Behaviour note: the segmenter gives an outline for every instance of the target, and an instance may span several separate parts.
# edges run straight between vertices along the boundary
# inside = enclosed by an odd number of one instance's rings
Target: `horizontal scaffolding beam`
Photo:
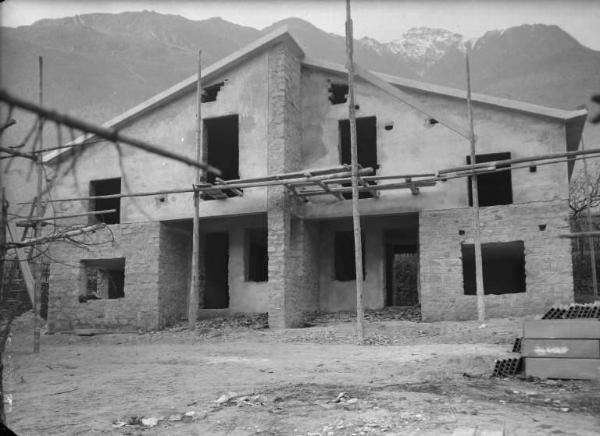
[[[420,187],[435,186],[436,181],[431,181],[418,181],[407,183],[395,183],[379,185],[360,186],[358,191],[377,191],[397,189],[412,189],[416,187]],[[327,194],[327,192],[314,190],[305,190],[303,191],[297,191],[299,196],[313,196]],[[351,187],[340,187],[336,188],[330,188],[332,192],[345,193],[351,192]]]
[[[263,187],[285,185],[294,185],[313,184],[321,181],[327,181],[330,179],[350,177],[351,173],[349,172],[336,173],[311,176],[305,176],[301,177],[296,175],[294,178],[280,178],[261,181],[247,181],[243,179],[236,181],[225,181],[221,184],[213,185],[199,185],[198,189],[199,191],[216,189],[230,189],[235,188],[240,189],[256,187]],[[359,174],[371,174],[373,170],[370,168],[367,168],[359,170]]]
[[[192,188],[184,188],[182,189],[164,190],[158,191],[142,192],[130,193],[114,194],[95,196],[78,197],[57,199],[51,199],[45,200],[46,203],[50,203],[72,201],[85,201],[103,199],[112,199],[132,197],[139,197],[148,196],[163,195],[181,193],[190,193],[195,190]],[[21,202],[17,205],[31,204],[33,202]]]
[[[7,91],[0,89],[0,101],[5,103],[12,107],[16,107],[33,113],[45,120],[49,120],[93,135],[111,142],[117,143],[126,144],[139,149],[196,167],[215,174],[222,175],[220,170],[203,162],[199,162],[186,156],[175,153],[168,150],[120,133],[117,129],[100,126],[81,120],[71,116],[47,109],[37,104],[26,101],[10,94]]]
[[[522,163],[533,162],[552,159],[573,157],[583,155],[591,155],[600,154],[600,149],[595,149],[579,150],[575,151],[540,155],[521,158],[502,160],[461,166],[440,170],[438,174],[454,173],[458,172],[481,169],[481,168],[494,167]]]
[[[309,169],[298,171],[261,177],[241,179],[235,179],[223,181],[223,184],[234,185],[241,183],[247,184],[257,182],[261,182],[290,179],[313,176],[317,176],[351,171],[350,165],[342,165],[338,167],[314,169]]]
[[[587,237],[594,236],[600,236],[600,231],[588,231],[586,232],[580,232],[568,234],[559,235],[559,238],[567,238],[571,239]]]

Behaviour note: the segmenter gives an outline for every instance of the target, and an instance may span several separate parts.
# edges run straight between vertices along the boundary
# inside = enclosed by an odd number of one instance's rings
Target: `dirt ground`
[[[515,337],[520,336],[522,318],[490,320],[483,329],[475,322],[447,322],[427,323],[371,318],[367,325],[368,345],[355,345],[353,319],[343,314],[321,318],[315,325],[306,328],[275,331],[260,328],[260,323],[201,322],[195,333],[179,328],[154,333],[83,336],[61,334],[42,335],[41,354],[32,354],[31,316],[26,314],[17,321],[6,358],[5,384],[14,401],[7,417],[9,426],[19,435],[161,435],[429,435],[488,434],[531,435],[597,435],[600,422],[600,385],[591,382],[525,380],[517,378],[490,378],[495,358],[508,357]]]

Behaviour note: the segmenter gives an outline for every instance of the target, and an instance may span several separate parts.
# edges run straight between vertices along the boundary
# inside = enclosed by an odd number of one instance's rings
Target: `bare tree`
[[[581,214],[589,207],[594,208],[600,206],[600,169],[598,163],[591,163],[589,170],[589,183],[586,179],[585,173],[581,171],[574,172],[569,187],[569,206],[574,217],[577,220],[581,218]]]

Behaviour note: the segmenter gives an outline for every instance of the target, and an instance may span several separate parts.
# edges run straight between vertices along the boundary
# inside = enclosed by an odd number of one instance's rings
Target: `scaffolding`
[[[221,175],[220,170],[202,161],[202,118],[201,109],[202,95],[200,53],[198,59],[196,151],[194,159],[170,151],[165,148],[124,135],[115,129],[94,125],[65,114],[44,107],[41,101],[37,104],[26,101],[0,89],[0,101],[9,106],[9,116],[2,126],[2,131],[11,125],[10,115],[15,107],[37,115],[40,127],[47,120],[57,125],[79,130],[85,134],[81,140],[54,147],[35,149],[29,152],[19,151],[21,145],[14,147],[0,147],[0,158],[27,158],[41,168],[48,153],[62,149],[74,150],[92,143],[97,139],[118,145],[124,144],[192,166],[195,170],[194,182],[188,187],[142,192],[126,192],[118,194],[84,196],[65,198],[46,198],[43,203],[82,201],[192,193],[194,199],[193,252],[194,272],[197,268],[199,234],[198,225],[200,199],[225,201],[232,197],[242,197],[247,189],[283,186],[288,195],[303,203],[318,197],[328,196],[335,201],[351,200],[353,204],[357,287],[357,311],[361,312],[362,279],[360,228],[358,209],[359,193],[367,192],[377,199],[384,190],[408,190],[412,196],[419,196],[423,190],[454,179],[472,177],[473,217],[476,251],[476,264],[478,307],[479,321],[485,320],[480,240],[478,228],[479,214],[476,177],[487,174],[529,168],[533,166],[560,164],[600,157],[600,148],[594,148],[540,155],[482,163],[475,163],[476,140],[470,94],[470,73],[468,54],[466,58],[467,84],[466,98],[469,124],[468,128],[458,125],[444,115],[424,108],[419,101],[400,89],[388,83],[353,61],[352,54],[352,23],[349,0],[347,4],[346,31],[349,83],[349,114],[351,129],[352,164],[324,168],[308,169],[260,177],[225,180],[216,177],[214,183],[203,182],[202,171]],[[363,168],[358,164],[356,154],[356,131],[354,107],[354,74],[390,96],[432,119],[470,142],[470,164],[421,173],[375,175],[372,167]],[[97,211],[82,214],[56,215],[48,219],[39,214],[20,221],[18,225],[37,228],[54,220],[104,213],[108,211]],[[42,236],[37,235],[24,241],[14,241],[3,245],[20,251],[25,246],[41,241]],[[560,236],[572,238],[595,236],[598,232],[588,231]],[[190,298],[189,315],[191,329],[197,304]],[[190,296],[197,294],[198,280],[193,274]],[[41,206],[41,195],[33,201],[17,203]],[[359,325],[359,340],[362,340],[362,329]],[[597,286],[594,278],[594,291],[597,298]],[[33,300],[36,293],[28,287]],[[98,229],[89,227],[84,231],[93,231]],[[359,312],[358,321],[363,321]]]

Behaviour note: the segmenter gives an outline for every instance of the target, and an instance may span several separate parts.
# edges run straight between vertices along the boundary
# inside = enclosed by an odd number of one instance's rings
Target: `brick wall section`
[[[297,54],[287,44],[278,44],[269,53],[269,75],[268,82],[269,104],[268,129],[268,174],[275,174],[299,169],[301,164],[300,95],[300,83],[301,65]],[[298,272],[293,264],[299,261],[293,258],[292,249],[292,229],[290,209],[293,204],[284,187],[277,186],[268,188],[267,199],[269,274],[269,325],[274,328],[291,327],[300,323],[302,307],[295,305],[300,300],[296,294],[301,291],[296,283]],[[300,229],[304,226],[294,226]]]
[[[159,263],[158,302],[159,316],[159,328],[172,325],[187,317],[187,305],[190,281],[192,242],[189,236],[171,228],[167,225],[160,224]]]
[[[103,328],[127,330],[153,330],[158,328],[158,298],[159,222],[147,223],[121,224],[108,226],[114,234],[115,242],[110,244],[91,245],[88,250],[61,243],[52,244],[51,256],[60,262],[53,262],[51,266],[49,285],[49,303],[48,326],[50,332],[65,331],[80,328]],[[125,298],[94,300],[79,304],[78,295],[85,293],[85,273],[80,260],[93,259],[107,259],[125,257]],[[107,241],[108,232],[104,230],[90,236],[91,242]]]
[[[484,207],[480,211],[482,242],[506,242],[518,240],[524,241],[525,251],[526,293],[485,296],[486,318],[542,313],[554,303],[567,303],[573,301],[573,283],[570,241],[557,236],[569,232],[568,209],[566,201],[554,201],[503,206]],[[426,321],[475,319],[477,315],[476,308],[476,296],[464,295],[462,272],[461,243],[473,243],[472,208],[421,212],[420,217],[420,270],[422,315]],[[539,230],[539,224],[546,224],[546,231]],[[459,230],[465,230],[465,235],[459,235]]]

